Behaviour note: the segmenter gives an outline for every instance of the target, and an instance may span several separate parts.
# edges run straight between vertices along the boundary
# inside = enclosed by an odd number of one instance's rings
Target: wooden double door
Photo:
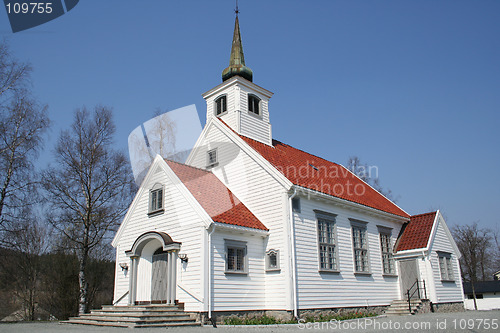
[[[152,303],[166,303],[167,299],[168,281],[168,252],[157,251],[153,254],[152,261],[152,272],[151,295],[151,299]]]

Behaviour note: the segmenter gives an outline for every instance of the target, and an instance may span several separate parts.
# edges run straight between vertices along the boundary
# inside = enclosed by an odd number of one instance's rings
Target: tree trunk
[[[82,249],[81,255],[79,259],[79,308],[79,315],[86,313],[87,309],[87,303],[88,285],[86,279],[86,267],[88,256],[88,249]]]
[[[478,310],[477,305],[475,290],[474,283],[471,279],[471,284],[473,295],[474,306],[475,310]]]

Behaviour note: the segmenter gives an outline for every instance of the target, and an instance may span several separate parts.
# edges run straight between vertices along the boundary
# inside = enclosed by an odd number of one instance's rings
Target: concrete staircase
[[[415,299],[411,300],[411,312],[409,308],[408,301],[406,300],[394,300],[384,314],[389,315],[413,315],[417,313],[418,311],[422,306],[422,301],[419,299]]]
[[[84,314],[79,317],[73,317],[66,321],[61,322],[67,324],[76,324],[113,327],[140,328],[153,327],[168,327],[191,326],[201,326],[201,324],[193,319],[183,311],[183,307],[178,305],[146,305],[124,306],[104,306],[99,310],[93,310],[88,314]]]

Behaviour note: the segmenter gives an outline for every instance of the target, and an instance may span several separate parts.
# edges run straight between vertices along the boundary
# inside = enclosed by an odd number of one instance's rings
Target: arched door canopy
[[[125,252],[127,256],[131,257],[140,256],[144,247],[149,241],[154,240],[158,240],[160,243],[164,251],[179,250],[182,242],[174,242],[170,236],[163,232],[151,231],[143,234],[137,238],[133,245],[131,249]]]

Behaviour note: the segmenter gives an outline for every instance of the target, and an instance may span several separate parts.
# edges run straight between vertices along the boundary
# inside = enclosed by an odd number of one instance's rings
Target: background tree
[[[168,111],[163,111],[158,107],[153,115],[153,118],[144,123],[140,128],[133,131],[129,137],[129,150],[132,166],[133,166],[137,185],[140,185],[153,161],[157,153],[164,158],[168,158],[182,163],[186,159],[189,152],[182,151],[182,152],[177,151],[176,146],[177,125],[170,115]]]
[[[479,227],[477,221],[470,225],[455,225],[451,230],[456,243],[462,255],[460,259],[460,267],[463,280],[471,283],[473,293],[475,308],[477,308],[474,284],[478,281],[483,281],[492,279],[494,270],[493,264],[496,257],[498,255],[495,247],[492,242],[491,231],[488,229]]]
[[[42,146],[44,135],[49,125],[46,106],[40,106],[32,96],[30,89],[31,83],[30,74],[32,70],[30,65],[19,62],[10,54],[6,43],[0,43],[0,246],[7,231],[16,229],[16,223],[22,219],[22,211],[36,200],[36,176],[33,163]]]
[[[108,240],[117,228],[130,202],[134,186],[133,179],[128,161],[124,154],[112,149],[112,141],[115,128],[112,118],[112,113],[109,108],[98,106],[91,113],[84,108],[75,112],[75,118],[70,130],[62,131],[56,146],[54,157],[55,165],[48,168],[43,174],[43,183],[52,212],[48,218],[53,227],[64,235],[74,249],[78,259],[79,267],[79,304],[78,309],[80,314],[86,312],[88,307],[88,294],[87,265],[94,249],[98,248],[104,240]]]
[[[394,196],[390,189],[384,189],[380,184],[378,176],[378,168],[374,166],[370,166],[366,163],[362,163],[358,156],[350,156],[346,166],[347,170],[348,169],[376,190],[393,202],[397,202],[398,198]]]
[[[45,226],[31,216],[26,216],[18,224],[15,231],[14,229],[7,234],[6,239],[12,252],[10,256],[4,256],[0,257],[0,262],[3,268],[2,273],[10,284],[14,295],[24,313],[22,319],[31,321],[36,320],[36,315],[39,310],[37,306],[41,299],[42,285],[41,277],[43,269],[41,256],[47,252],[50,246],[49,238],[49,232]]]

